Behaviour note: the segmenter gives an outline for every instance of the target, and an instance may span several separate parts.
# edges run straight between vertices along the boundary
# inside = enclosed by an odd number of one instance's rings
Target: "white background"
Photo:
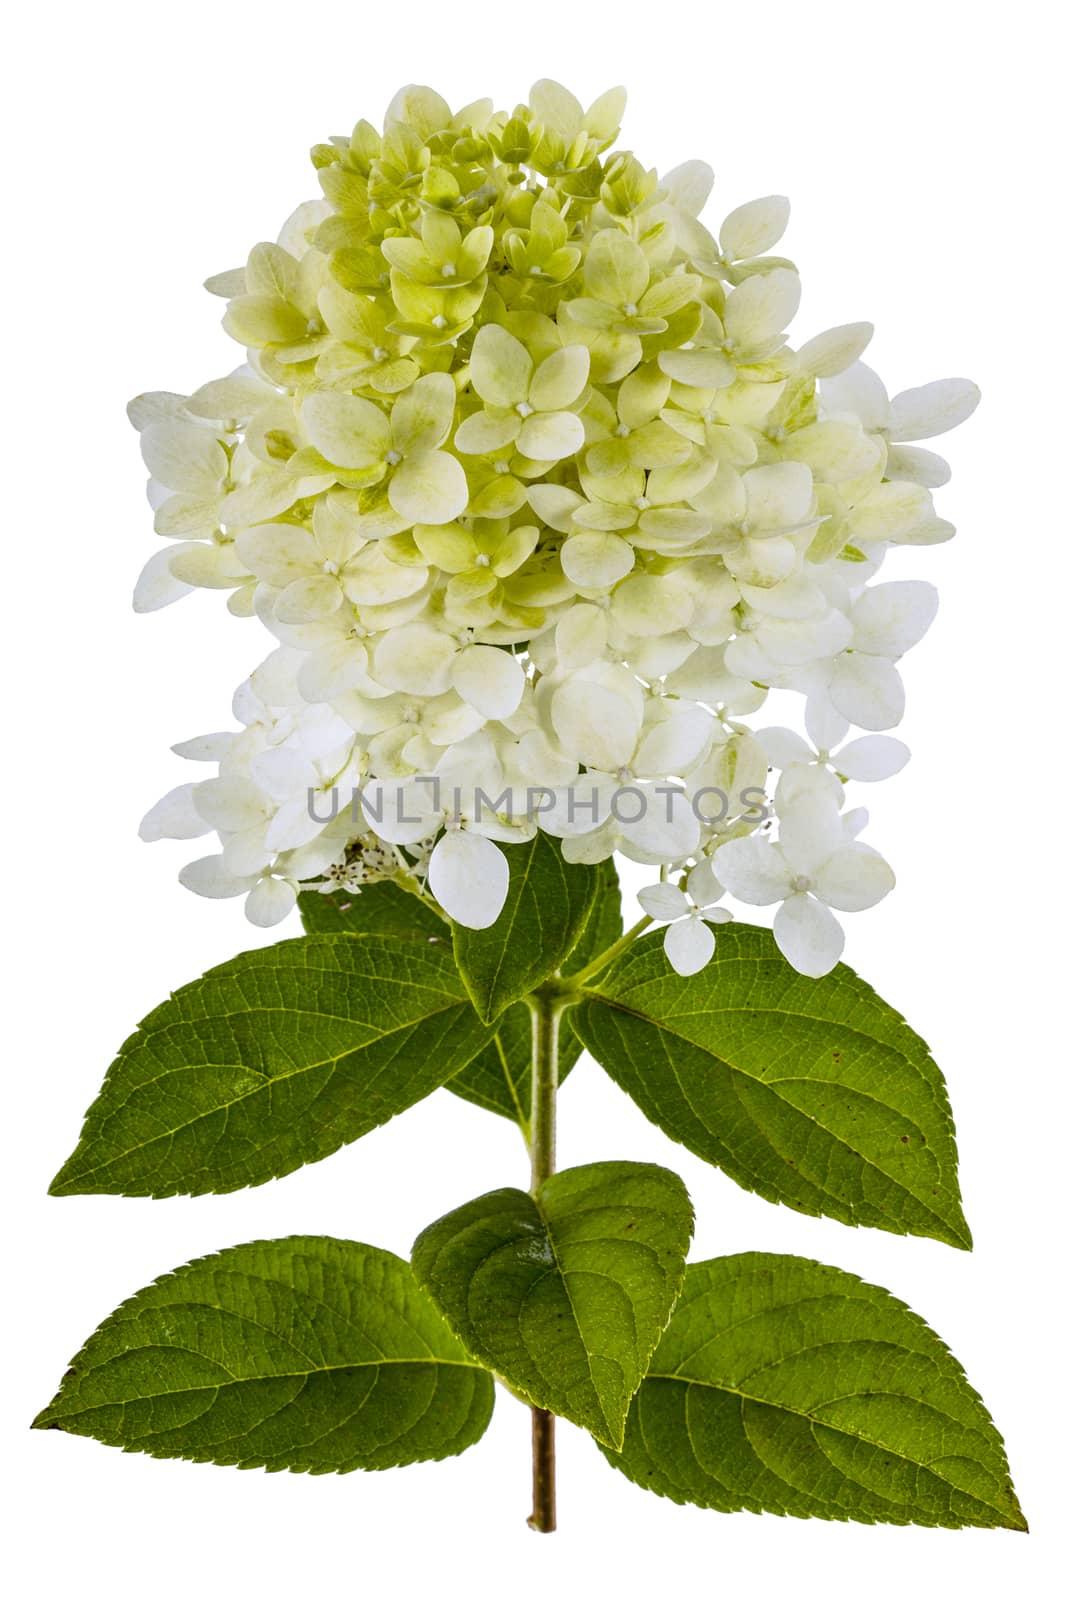
[[[2,1389],[14,1588],[19,1597],[338,1594],[475,1596],[663,1592],[822,1595],[1051,1595],[1061,1499],[1063,1361],[1051,1216],[1063,1187],[1063,979],[1056,953],[1058,760],[1063,738],[1061,177],[1053,167],[1057,53],[1038,6],[857,5],[561,4],[186,4],[20,7],[5,71],[9,287],[4,302],[5,428],[8,819],[0,845],[14,976],[5,1010],[9,1307]],[[152,618],[134,618],[128,592],[154,542],[124,401],[142,388],[190,389],[239,360],[199,282],[272,235],[295,203],[316,193],[306,147],[382,110],[401,82],[430,81],[456,105],[485,93],[510,106],[538,75],[562,77],[585,101],[620,80],[632,95],[621,143],[661,170],[696,155],[720,173],[708,218],[767,191],[790,194],[795,216],[786,243],[805,280],[797,337],[866,316],[878,326],[870,357],[893,389],[960,372],[981,382],[985,403],[948,447],[957,476],[938,501],[962,531],[949,546],[896,555],[892,576],[932,576],[944,598],[935,631],[907,662],[909,770],[871,797],[871,839],[897,867],[900,888],[881,909],[850,920],[848,959],[927,1036],[950,1081],[974,1255],[774,1209],[671,1144],[586,1060],[562,1095],[561,1161],[646,1157],[681,1169],[697,1203],[696,1257],[755,1248],[815,1256],[888,1286],[923,1314],[959,1355],[1004,1433],[1032,1533],[944,1532],[720,1516],[659,1501],[610,1471],[588,1439],[561,1425],[560,1534],[549,1540],[527,1533],[526,1413],[504,1395],[484,1443],[451,1463],[339,1479],[245,1473],[123,1454],[84,1440],[26,1430],[84,1337],[118,1302],[166,1268],[246,1238],[324,1231],[405,1251],[425,1222],[475,1193],[523,1179],[524,1155],[515,1130],[442,1092],[354,1147],[268,1187],[227,1197],[156,1201],[44,1196],[117,1045],[165,992],[239,950],[274,938],[244,924],[239,904],[196,901],[173,878],[192,846],[141,846],[135,828],[145,807],[185,775],[169,744],[227,723],[228,696],[268,643],[205,593]]]

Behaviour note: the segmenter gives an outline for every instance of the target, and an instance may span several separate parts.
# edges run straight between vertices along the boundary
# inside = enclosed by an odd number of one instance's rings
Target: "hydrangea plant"
[[[378,132],[366,122],[311,151],[320,190],[240,267],[208,280],[243,362],[190,395],[150,392],[132,402],[161,546],[138,580],[134,606],[148,612],[205,587],[274,642],[232,701],[237,727],[174,747],[210,772],[169,792],[143,819],[145,839],[219,837],[180,877],[203,896],[244,896],[250,920],[271,927],[299,906],[305,934],[237,957],[166,999],[123,1045],[52,1192],[170,1196],[253,1186],[333,1153],[441,1086],[515,1123],[530,1149],[531,1185],[477,1197],[424,1229],[408,1261],[341,1238],[292,1238],[241,1245],[177,1269],[127,1301],[89,1340],[38,1423],[160,1456],[317,1472],[402,1465],[464,1451],[487,1427],[496,1380],[533,1412],[534,1528],[554,1528],[554,1417],[590,1430],[609,1462],[640,1486],[700,1506],[875,1521],[1024,1528],[998,1434],[956,1361],[920,1319],[886,1292],[832,1267],[789,1256],[749,1254],[686,1265],[693,1215],[682,1179],[658,1166],[617,1159],[555,1171],[556,1091],[584,1047],[667,1135],[763,1197],[807,1213],[968,1246],[946,1089],[924,1043],[840,958],[843,914],[875,906],[895,883],[850,789],[890,777],[906,763],[900,659],[930,627],[937,595],[925,580],[881,573],[894,551],[951,537],[931,498],[949,469],[922,441],[965,421],[979,399],[973,383],[950,378],[890,397],[862,358],[873,328],[849,323],[790,346],[801,281],[778,247],[789,205],[776,195],[738,206],[713,233],[702,219],[713,173],[698,160],[661,175],[614,146],[626,97],[613,89],[586,109],[561,85],[542,80],[510,115],[481,100],[455,113],[429,88],[402,89]],[[623,932],[615,854],[648,868],[639,921]],[[761,715],[799,694],[806,737]],[[775,906],[772,931],[733,919],[743,905]]]

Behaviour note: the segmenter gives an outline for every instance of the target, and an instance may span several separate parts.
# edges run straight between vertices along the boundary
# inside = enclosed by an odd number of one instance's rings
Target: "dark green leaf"
[[[751,1253],[690,1265],[677,1306],[631,1409],[623,1450],[603,1454],[637,1484],[673,1499],[723,1511],[745,1510],[836,1520],[1025,1529],[999,1434],[959,1364],[921,1318],[885,1291],[837,1269],[797,1257]]]
[[[448,924],[423,901],[387,880],[369,884],[357,894],[339,891],[329,895],[311,891],[302,892],[297,901],[305,931],[309,934],[359,934],[376,933],[447,939],[451,936]]]
[[[517,1189],[501,1189],[461,1206],[424,1230],[414,1245],[411,1266],[467,1347],[532,1403],[566,1417],[608,1442],[621,1443],[628,1408],[680,1288],[693,1215],[683,1183],[675,1174],[648,1164],[608,1162],[567,1170],[547,1180],[536,1199]]]
[[[494,1022],[511,1003],[522,998],[558,969],[574,949],[592,913],[601,879],[596,867],[564,862],[558,841],[539,831],[530,843],[506,848],[511,881],[506,902],[495,924],[479,931],[456,925],[454,933],[455,960],[480,1016]]]
[[[664,1132],[766,1199],[851,1224],[930,1236],[969,1249],[970,1236],[959,1201],[954,1132],[944,1082],[924,1043],[872,989],[844,965],[818,981],[802,977],[785,962],[768,931],[734,923],[718,928],[715,960],[700,974],[682,978],[673,972],[663,953],[661,935],[641,940],[612,965],[594,993],[567,1013],[585,1047]]]
[[[477,1018],[457,976],[449,947],[392,936],[315,936],[285,942],[235,958],[179,990],[146,1018],[120,1051],[88,1116],[78,1146],[52,1184],[52,1194],[118,1193],[161,1196],[227,1191],[279,1177],[358,1138],[430,1093],[479,1052],[492,1034]]]
[[[447,1084],[448,1090],[477,1105],[515,1121],[526,1135],[528,1131],[530,1112],[531,1045],[530,1016],[525,1003],[517,1002],[505,1011],[495,1037],[476,1058]],[[567,975],[578,971],[621,936],[622,929],[621,898],[615,865],[610,859],[596,866],[599,881],[592,911],[579,940],[562,970]],[[582,1046],[570,1026],[567,1011],[563,1012],[560,1024],[559,1059],[559,1080],[562,1084],[581,1054]]]
[[[391,1467],[458,1454],[482,1437],[493,1407],[493,1379],[470,1358],[414,1281],[408,1264],[384,1250],[332,1238],[296,1237],[241,1245],[187,1264],[138,1293],[105,1321],[75,1358],[55,1398],[33,1423],[160,1457],[317,1473]]]

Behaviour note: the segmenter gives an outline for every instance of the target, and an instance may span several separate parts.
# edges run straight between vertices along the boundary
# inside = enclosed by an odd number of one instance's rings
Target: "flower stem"
[[[531,1015],[531,1113],[530,1146],[531,1169],[530,1190],[535,1197],[544,1183],[555,1171],[556,1149],[556,1099],[559,1076],[559,1041],[560,1019],[568,1000],[547,985],[528,998]],[[532,1470],[533,1500],[528,1525],[537,1532],[548,1533],[556,1529],[554,1415],[546,1410],[531,1406],[532,1430]]]
[[[577,990],[611,963],[621,954],[651,925],[653,918],[646,915],[641,918],[615,942],[604,950],[585,967],[565,980],[565,987],[570,990]]]

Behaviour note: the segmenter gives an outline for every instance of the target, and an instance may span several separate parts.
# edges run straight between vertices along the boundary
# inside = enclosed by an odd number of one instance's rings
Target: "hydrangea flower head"
[[[509,113],[480,100],[455,112],[430,88],[400,90],[378,131],[365,122],[311,151],[320,194],[299,204],[277,235],[206,286],[227,302],[222,327],[242,350],[235,370],[187,396],[153,392],[133,401],[160,547],[134,592],[138,610],[159,609],[201,587],[226,592],[231,613],[271,636],[271,648],[233,700],[237,729],[177,747],[212,772],[171,792],[144,819],[144,837],[218,835],[219,849],[183,870],[186,886],[210,896],[247,894],[247,915],[264,926],[282,919],[303,889],[352,892],[389,877],[470,927],[491,925],[508,894],[507,846],[550,832],[573,863],[623,855],[661,870],[642,904],[669,924],[667,954],[687,973],[713,957],[719,895],[779,907],[774,930],[787,959],[813,977],[835,965],[843,940],[834,913],[873,905],[894,882],[886,862],[855,837],[867,813],[844,810],[846,784],[891,776],[908,754],[883,733],[904,715],[900,661],[932,621],[937,596],[924,581],[879,575],[895,548],[950,538],[930,494],[949,477],[943,460],[914,444],[963,422],[979,399],[974,384],[951,378],[891,398],[861,360],[874,329],[855,322],[790,345],[801,279],[778,247],[789,205],[776,195],[735,208],[714,231],[702,218],[713,174],[698,160],[662,175],[615,145],[626,96],[613,89],[585,108],[561,85],[543,80]],[[750,721],[768,698],[803,700],[809,737]],[[779,772],[780,823],[752,803],[773,762]]]

